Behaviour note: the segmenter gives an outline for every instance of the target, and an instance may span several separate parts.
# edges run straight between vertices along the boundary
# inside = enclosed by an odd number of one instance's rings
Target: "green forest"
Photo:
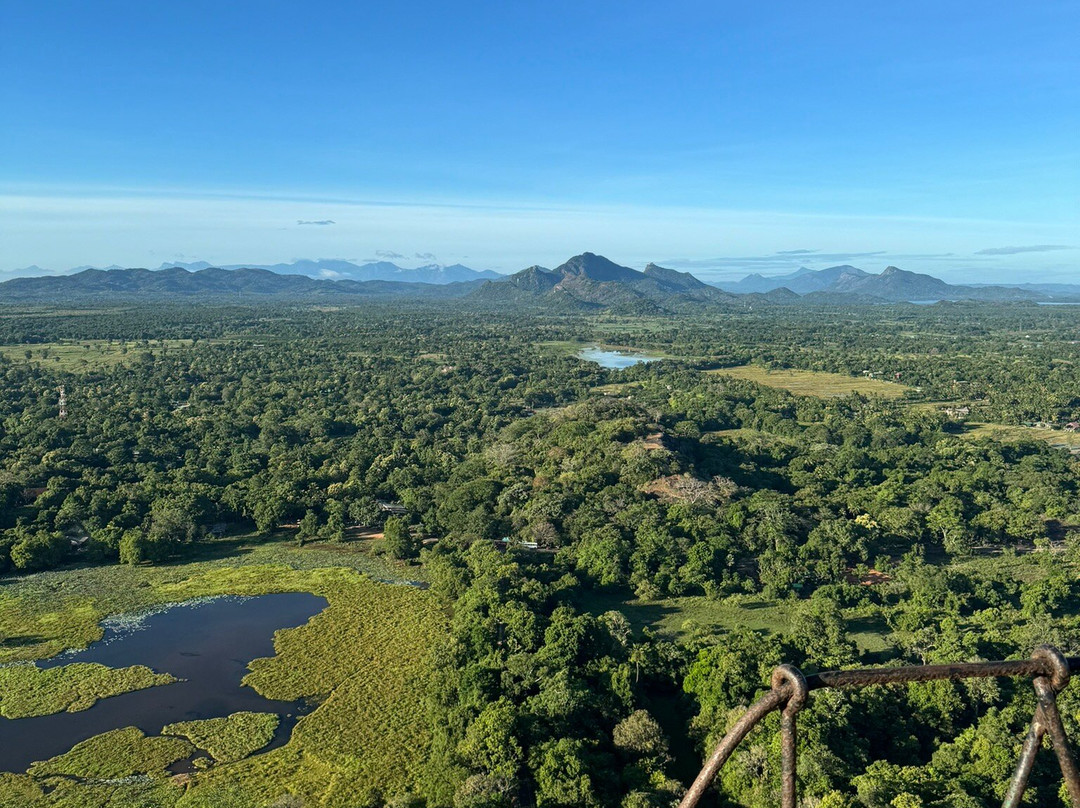
[[[1026,658],[1041,643],[1080,653],[1080,461],[1073,453],[1080,414],[1080,323],[1071,307],[974,303],[798,307],[653,316],[507,311],[463,301],[355,305],[168,305],[73,309],[0,308],[0,714],[11,719],[84,708],[125,690],[168,685],[169,670],[81,668],[47,676],[26,664],[99,639],[102,618],[203,595],[315,592],[330,604],[306,626],[277,634],[274,657],[253,663],[247,682],[269,698],[314,700],[284,746],[261,753],[278,719],[250,712],[164,727],[158,736],[122,726],[25,771],[0,773],[0,806],[239,806],[375,808],[669,808],[676,804],[717,741],[785,661],[808,673],[842,667]],[[815,692],[800,717],[799,788],[807,808],[972,808],[1002,802],[1036,699],[1028,680],[966,680]],[[723,808],[779,804],[779,716],[770,716],[725,767],[705,803]],[[1024,804],[1068,805],[1052,754],[1041,754]],[[660,357],[623,369],[606,369],[577,355],[592,346]],[[1080,686],[1058,696],[1069,736],[1080,740]],[[197,772],[177,778],[167,766],[204,749]]]

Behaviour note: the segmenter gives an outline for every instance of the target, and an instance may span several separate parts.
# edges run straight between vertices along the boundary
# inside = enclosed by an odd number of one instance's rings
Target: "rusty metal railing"
[[[1080,670],[1080,658],[1066,658],[1052,646],[1039,646],[1028,660],[916,666],[821,672],[806,677],[794,666],[782,665],[773,670],[770,690],[746,711],[720,741],[680,803],[679,808],[694,808],[739,744],[762,719],[774,710],[781,710],[781,808],[796,808],[797,714],[805,705],[810,691],[825,688],[855,688],[879,685],[974,678],[1032,678],[1037,700],[1037,706],[1012,779],[1003,803],[1003,808],[1018,808],[1044,735],[1049,734],[1073,808],[1080,808],[1080,775],[1056,703],[1056,696],[1069,682],[1071,671]]]

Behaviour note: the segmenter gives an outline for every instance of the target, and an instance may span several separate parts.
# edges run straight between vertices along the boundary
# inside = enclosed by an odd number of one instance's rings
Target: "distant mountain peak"
[[[54,274],[47,270],[35,264],[29,266],[8,271],[0,272],[0,277],[4,276],[17,277],[35,277],[46,276]]]
[[[785,275],[765,277],[758,273],[750,274],[738,282],[717,284],[722,288],[732,292],[743,293],[763,293],[781,288],[786,288],[800,295],[826,290],[839,281],[849,283],[855,279],[866,277],[869,273],[850,265],[837,265],[815,271],[804,266],[795,271]]]
[[[733,301],[732,296],[704,283],[690,274],[652,264],[647,265],[643,272],[617,264],[603,256],[586,252],[571,258],[553,270],[533,266],[500,280],[489,282],[473,293],[474,297],[492,302],[502,301],[548,305],[563,309],[568,307],[590,309],[600,308],[631,313],[664,312],[684,306]]]
[[[214,265],[205,261],[198,261],[189,263],[183,262],[164,262],[158,267],[158,271],[176,267],[182,268],[191,271],[196,271],[213,267]]]
[[[573,257],[554,270],[566,276],[581,276],[598,282],[623,281],[633,280],[642,274],[637,271],[617,264],[602,256],[590,252],[586,252]]]

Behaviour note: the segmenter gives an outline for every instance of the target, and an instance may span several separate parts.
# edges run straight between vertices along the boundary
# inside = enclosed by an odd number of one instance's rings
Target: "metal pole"
[[[796,808],[797,798],[797,714],[805,704],[808,693],[807,681],[798,669],[789,665],[782,665],[773,670],[772,683],[774,691],[786,686],[790,688],[791,694],[787,700],[781,715],[781,775],[782,781],[781,808]]]
[[[1037,717],[1045,725],[1057,757],[1073,808],[1080,808],[1080,775],[1056,704],[1055,691],[1046,677],[1038,677],[1033,681],[1039,703]]]
[[[1019,808],[1035,759],[1045,733],[1045,728],[1039,720],[1039,711],[1037,710],[1025,739],[1015,771],[1001,808]]]
[[[737,746],[762,718],[785,702],[789,695],[788,691],[771,690],[757,702],[751,706],[722,739],[681,801],[679,808],[691,808],[696,805]]]

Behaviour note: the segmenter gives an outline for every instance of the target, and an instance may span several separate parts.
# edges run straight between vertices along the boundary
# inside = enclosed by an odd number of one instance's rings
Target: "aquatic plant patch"
[[[48,715],[61,712],[75,712],[88,709],[101,699],[120,694],[173,683],[179,680],[167,673],[156,673],[148,667],[137,665],[121,668],[112,668],[96,663],[73,663],[58,667],[41,669],[31,664],[17,664],[0,667],[0,716],[11,719]]]
[[[239,712],[225,717],[167,724],[162,730],[163,735],[183,736],[199,748],[206,751],[217,761],[223,763],[234,762],[247,757],[270,743],[279,722],[279,716],[271,713]]]
[[[65,754],[32,765],[28,773],[36,777],[63,775],[82,778],[112,780],[138,775],[164,775],[166,768],[177,761],[189,757],[195,749],[185,738],[148,736],[135,727],[127,727],[98,735],[78,744]]]

